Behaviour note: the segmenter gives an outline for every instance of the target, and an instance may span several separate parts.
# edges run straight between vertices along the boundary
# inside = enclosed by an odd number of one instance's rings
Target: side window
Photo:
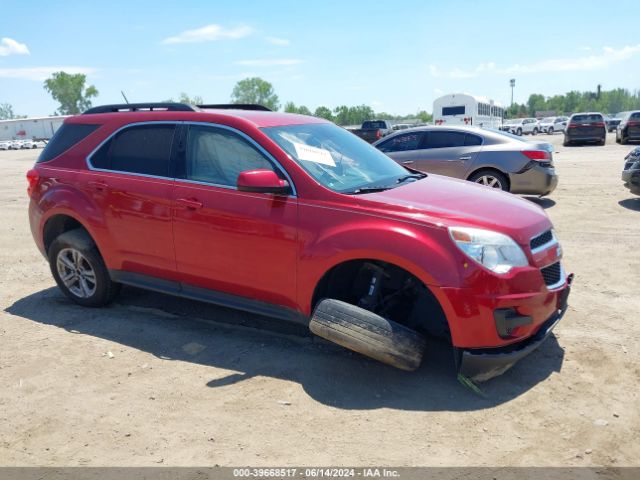
[[[443,148],[465,146],[465,132],[449,131],[430,131],[424,146],[427,148]]]
[[[191,125],[188,132],[185,174],[186,179],[205,182],[215,184],[235,187],[237,183],[237,178],[242,171],[258,169],[267,169],[275,171],[274,167],[266,157],[247,141],[235,133],[223,129],[212,127]]]
[[[415,150],[419,148],[420,142],[422,136],[422,132],[412,132],[414,133],[409,133],[398,135],[381,144],[378,148],[383,152],[393,152]]]
[[[117,134],[100,148],[91,158],[91,163],[93,167],[128,173],[133,173],[165,177],[170,177],[169,169],[172,144],[176,126],[172,124],[149,124],[129,127],[123,130]]]
[[[471,134],[466,134],[465,136],[465,140],[464,145],[467,146],[474,146],[481,145],[483,142],[481,137],[477,135]]]

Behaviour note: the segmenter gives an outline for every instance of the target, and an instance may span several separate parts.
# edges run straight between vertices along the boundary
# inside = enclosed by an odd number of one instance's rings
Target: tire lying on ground
[[[425,347],[425,339],[419,333],[396,322],[388,320],[365,309],[334,299],[324,299],[318,303],[311,318],[309,328],[314,334],[354,351],[379,361],[400,369],[410,371],[417,369],[420,365]]]

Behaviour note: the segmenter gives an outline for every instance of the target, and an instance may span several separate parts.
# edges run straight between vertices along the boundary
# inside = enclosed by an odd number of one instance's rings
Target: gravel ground
[[[410,373],[394,370],[267,319],[127,287],[108,309],[86,309],[71,304],[55,287],[47,265],[34,246],[28,226],[25,173],[34,162],[37,152],[0,152],[0,212],[0,465],[77,466],[237,465],[266,466],[306,465],[485,466],[638,465],[640,358],[639,349],[640,201],[623,188],[620,176],[624,154],[633,147],[616,145],[610,135],[606,147],[561,147],[561,135],[546,137],[557,146],[556,163],[561,185],[548,199],[534,200],[551,215],[564,248],[566,269],[576,274],[569,312],[543,347],[505,374],[482,385],[486,398],[477,396],[456,382],[449,350],[433,345],[419,371]]]

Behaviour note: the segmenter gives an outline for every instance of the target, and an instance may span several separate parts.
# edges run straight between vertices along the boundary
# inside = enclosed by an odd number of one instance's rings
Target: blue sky
[[[532,92],[549,96],[571,90],[594,90],[599,82],[606,89],[620,87],[640,89],[640,39],[637,26],[640,15],[640,0],[598,1],[412,1],[392,2],[327,0],[321,2],[245,1],[45,1],[13,2],[2,0],[0,7],[0,102],[10,102],[17,114],[50,115],[58,106],[42,87],[43,80],[56,70],[85,73],[101,93],[94,104],[121,102],[120,90],[124,90],[130,101],[159,101],[183,92],[202,96],[206,102],[227,102],[235,82],[248,76],[259,76],[271,82],[282,102],[290,101],[310,107],[367,104],[379,111],[401,114],[432,109],[433,99],[443,93],[466,92],[486,96],[507,104],[510,98],[509,78],[516,78],[515,101],[524,102]]]

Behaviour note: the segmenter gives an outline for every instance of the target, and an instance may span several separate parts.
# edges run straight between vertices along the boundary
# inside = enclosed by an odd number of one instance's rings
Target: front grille
[[[557,262],[540,270],[544,280],[545,284],[548,286],[554,285],[560,282],[561,278],[561,267],[560,262]]]
[[[533,250],[552,241],[553,239],[553,235],[551,230],[549,230],[533,238],[530,242],[530,246],[532,250]]]

